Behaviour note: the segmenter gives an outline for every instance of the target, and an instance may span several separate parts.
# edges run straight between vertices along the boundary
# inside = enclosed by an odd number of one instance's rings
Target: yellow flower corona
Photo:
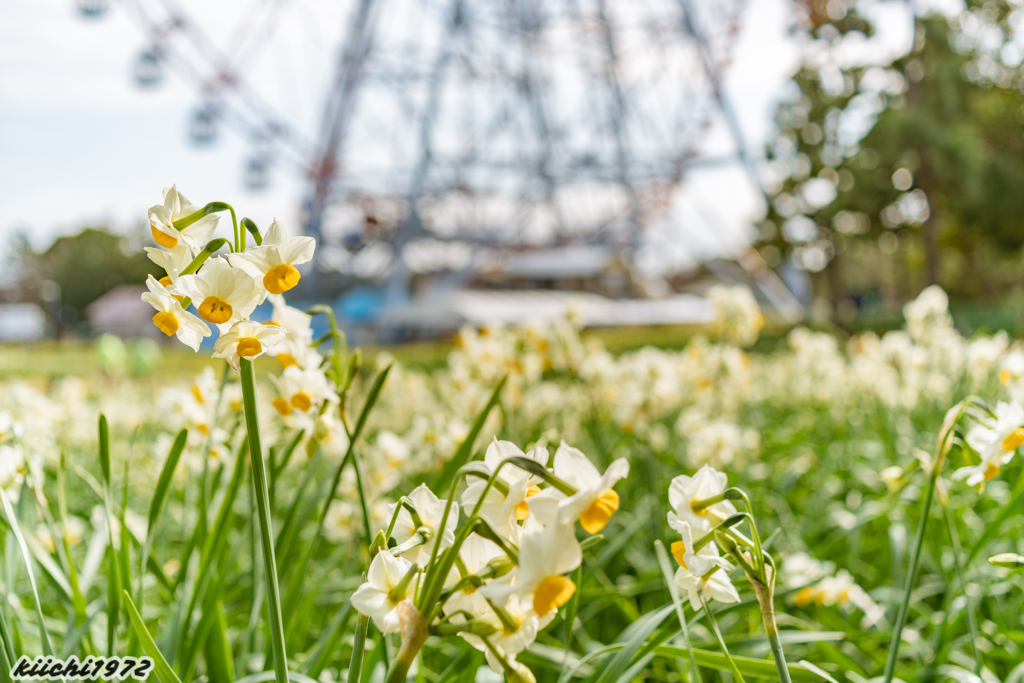
[[[1024,443],[1024,428],[1017,428],[1009,435],[1002,440],[1002,450],[1006,452],[1013,451],[1015,450]]]
[[[159,279],[159,283],[163,285],[166,288],[170,287],[172,284],[171,280],[169,276],[165,276]],[[170,294],[180,303],[185,297],[175,294]]]
[[[248,358],[258,356],[263,350],[260,340],[254,337],[246,337],[239,340],[237,344],[237,352],[239,356]]]
[[[590,534],[595,534],[602,530],[619,507],[619,495],[612,489],[608,489],[597,498],[583,513],[579,518],[581,526]]]
[[[162,246],[168,249],[174,248],[178,243],[178,239],[156,228],[155,226],[151,224],[151,232],[155,241]]]
[[[231,319],[233,311],[232,306],[226,302],[214,296],[208,296],[203,300],[198,309],[200,316],[209,322],[216,324],[226,323]]]
[[[284,398],[279,396],[272,401],[272,404],[279,414],[286,416],[292,412],[292,407]]]
[[[569,578],[559,575],[550,575],[541,580],[534,592],[533,599],[533,607],[538,616],[544,616],[567,603],[576,590],[576,586]]]
[[[524,500],[519,503],[518,504],[515,509],[515,519],[518,521],[523,521],[529,516],[529,505],[525,499],[537,494],[541,492],[541,488],[536,485],[530,485],[525,492]]]
[[[281,264],[265,274],[263,278],[263,283],[268,292],[275,294],[280,294],[293,288],[297,284],[301,277],[299,271],[293,266],[289,264]]]
[[[153,316],[152,320],[155,326],[162,331],[165,335],[170,336],[177,332],[179,325],[177,318],[172,313],[165,311],[160,311]]]
[[[997,476],[1001,471],[1001,467],[1000,467],[994,463],[989,462],[984,472],[984,480],[989,481]]]
[[[312,399],[310,395],[303,390],[292,395],[290,401],[292,406],[299,410],[304,412],[310,409],[312,405]]]
[[[198,384],[193,383],[191,386],[191,392],[197,403],[201,405],[205,405],[205,400],[202,394],[201,389]]]
[[[685,542],[681,541],[676,541],[671,544],[671,552],[677,561],[679,565],[685,569],[689,569],[688,568],[684,560],[684,558],[686,551]]]
[[[277,355],[277,359],[283,368],[294,366],[298,366],[299,364],[293,355],[287,352],[282,352]],[[274,324],[272,323],[265,323],[268,324]]]

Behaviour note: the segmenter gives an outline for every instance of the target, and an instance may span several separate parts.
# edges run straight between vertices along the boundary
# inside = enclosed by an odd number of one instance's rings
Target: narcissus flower
[[[508,491],[507,495],[495,487],[491,487],[486,494],[480,508],[480,515],[489,522],[496,531],[507,537],[511,535],[513,526],[517,526],[516,522],[524,520],[530,513],[529,500],[542,491],[537,484],[542,480],[509,463],[499,471],[498,479]],[[548,463],[548,451],[542,447],[525,453],[511,442],[495,440],[488,446],[483,463],[489,471],[493,472],[502,461],[510,457],[522,457],[536,462],[543,467]],[[472,510],[480,499],[481,492],[487,487],[486,480],[480,479],[472,479],[461,497],[464,509]]]
[[[723,568],[701,576],[695,575],[692,571],[681,566],[678,568],[674,577],[674,581],[679,587],[687,592],[692,608],[698,612],[702,607],[700,598],[702,594],[705,600],[714,599],[724,603],[735,603],[740,601],[739,595],[728,576],[727,571],[732,568],[727,565]]]
[[[211,334],[209,327],[199,318],[183,309],[177,298],[168,291],[153,275],[149,275],[147,282],[148,291],[142,295],[142,300],[152,305],[157,311],[152,320],[155,326],[168,336],[175,335],[183,343],[197,351],[203,338]]]
[[[403,558],[393,556],[387,551],[378,552],[370,564],[367,574],[367,581],[359,587],[351,597],[351,603],[359,613],[372,618],[377,628],[384,634],[395,633],[401,631],[401,621],[397,608],[402,601],[415,593],[416,581],[409,581],[402,585],[412,566],[411,562]]]
[[[682,524],[686,523],[696,532],[707,532],[716,523],[736,513],[736,509],[730,501],[723,501],[695,511],[694,506],[702,500],[715,496],[723,492],[728,486],[727,476],[709,465],[705,465],[692,477],[684,475],[673,478],[669,490],[669,501],[674,511],[668,513],[668,523],[675,530],[681,532]]]
[[[311,261],[315,248],[315,238],[301,236],[289,237],[284,227],[275,220],[268,230],[261,246],[253,247],[231,257],[232,264],[242,269],[261,282],[264,289],[271,294],[280,294],[293,288],[299,281],[300,273],[294,266]]]
[[[209,241],[217,225],[219,218],[216,214],[206,216],[178,231],[173,222],[199,211],[200,207],[195,207],[173,186],[164,190],[164,203],[150,208],[148,213],[153,237],[161,246],[170,249],[184,243],[195,253],[201,251]]]
[[[190,297],[199,314],[204,320],[218,325],[222,333],[234,323],[247,317],[259,303],[260,293],[251,277],[243,271],[232,267],[226,259],[218,257],[208,261],[197,274],[181,276],[175,284],[180,294]]]
[[[183,243],[167,250],[150,247],[145,248],[148,257],[157,265],[165,270],[166,275],[158,281],[180,300],[184,297],[176,295],[176,291],[171,291],[180,274],[191,262],[193,258],[187,245]]]
[[[439,551],[453,545],[455,538],[454,534],[459,518],[459,505],[453,502],[445,527],[440,528],[447,500],[441,500],[425,485],[421,484],[408,495],[416,510],[422,525],[430,536],[427,542],[409,550],[402,556],[424,567],[429,562],[434,545],[440,543]],[[399,511],[394,529],[393,536],[397,543],[402,544],[412,538],[420,528],[413,519],[409,511],[403,508]],[[388,506],[388,519],[392,517],[398,503]]]
[[[980,462],[975,465],[957,469],[952,476],[953,480],[966,479],[968,486],[976,486],[990,480],[999,474],[1001,470],[1014,456],[1018,447],[1024,444],[1024,407],[1015,402],[999,402],[995,408],[995,418],[974,426],[967,432],[966,441],[980,455]]]
[[[249,320],[244,320],[236,323],[227,332],[222,334],[215,343],[214,358],[224,358],[234,370],[240,371],[240,358],[252,360],[263,353],[266,345],[274,344],[284,336],[284,332],[281,328],[269,325],[265,325]]]
[[[554,455],[554,474],[578,490],[576,494],[568,496],[552,487],[540,492],[530,500],[530,508],[543,523],[572,523],[578,519],[582,527],[590,534],[595,534],[603,529],[619,506],[619,497],[612,487],[629,474],[629,464],[624,458],[616,459],[602,475],[589,459],[579,450],[568,445],[563,441]],[[552,518],[553,513],[557,515],[557,520]],[[552,510],[552,503],[558,506]]]
[[[282,415],[289,415],[294,409],[305,413],[326,401],[336,400],[336,395],[331,389],[323,372],[317,369],[303,370],[296,366],[292,366],[285,369],[280,376],[271,378],[278,387],[279,396],[273,400],[274,407]]]
[[[535,642],[538,633],[554,619],[556,613],[553,609],[545,617],[539,617],[529,604],[512,595],[503,608],[510,623],[506,625],[501,622],[493,612],[476,617],[492,624],[497,631],[487,638],[503,657],[512,659]],[[473,647],[485,653],[488,664],[493,671],[500,673],[503,669],[502,663],[486,645],[481,638],[472,634],[463,632],[459,634]]]
[[[575,537],[573,523],[555,524],[527,531],[523,534],[519,549],[519,563],[516,569],[501,579],[479,589],[486,596],[500,606],[504,605],[510,596],[516,595],[541,618],[564,605],[571,597],[576,589],[574,582],[565,575],[578,567],[582,559],[582,551]]]
[[[304,369],[319,368],[324,358],[312,347],[313,335],[311,324],[311,316],[304,312],[287,304],[283,296],[272,294],[268,298],[273,306],[272,318],[266,323],[280,326],[287,330],[286,336],[267,353],[277,358],[283,368],[295,366]]]
[[[696,576],[703,576],[716,567],[726,567],[729,565],[719,555],[718,547],[711,541],[698,550],[695,550],[693,532],[688,522],[680,522],[678,530],[682,536],[681,540],[672,543],[671,552],[681,567],[689,571]]]

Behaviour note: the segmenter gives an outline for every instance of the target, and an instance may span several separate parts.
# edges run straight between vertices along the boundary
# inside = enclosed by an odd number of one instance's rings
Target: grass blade
[[[471,429],[451,459],[445,465],[440,474],[433,483],[433,490],[447,490],[456,474],[470,459],[473,453],[473,446],[482,429],[491,410],[498,403],[501,391],[507,380],[506,375],[496,385],[487,403],[475,419]]]
[[[6,491],[0,488],[0,499],[8,522],[12,530],[24,560],[30,584],[39,625],[41,642],[45,655],[55,655],[55,653],[46,628],[34,572],[32,558],[19,525],[12,505]]]
[[[154,671],[161,683],[182,683],[172,670],[147,629],[131,597],[126,590],[121,592],[133,627],[142,644],[143,651],[154,660]]]
[[[110,472],[111,474],[108,425],[105,415],[101,413],[99,418],[98,429],[99,456],[103,481],[102,493],[108,537],[109,565],[107,611],[107,657],[115,656],[116,640],[116,631],[118,626],[121,606],[120,596],[122,588],[116,548],[114,543],[113,518],[110,497]],[[90,478],[86,478],[87,484]]]
[[[141,603],[143,592],[143,580],[150,553],[154,530],[165,503],[172,481],[174,473],[184,449],[188,433],[187,429],[182,429],[178,434],[163,465],[150,505],[146,537],[144,542],[139,583],[138,595]]]

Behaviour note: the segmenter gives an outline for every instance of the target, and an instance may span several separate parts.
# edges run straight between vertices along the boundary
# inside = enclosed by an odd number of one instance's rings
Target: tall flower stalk
[[[288,683],[288,666],[279,586],[277,572],[267,478],[261,441],[254,367],[252,361],[243,358],[240,363],[241,384],[253,479],[260,532],[272,643],[276,683]]]

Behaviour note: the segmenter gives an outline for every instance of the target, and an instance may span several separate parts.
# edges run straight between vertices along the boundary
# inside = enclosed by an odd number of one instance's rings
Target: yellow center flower
[[[309,410],[312,405],[312,401],[310,396],[308,393],[299,391],[293,395],[290,400],[292,406],[303,412]]]
[[[297,361],[292,354],[286,352],[282,352],[277,355],[277,359],[283,368],[286,368],[292,366],[297,366],[299,365]]]
[[[580,517],[581,526],[590,534],[595,534],[603,529],[619,506],[619,495],[612,489],[608,489],[592,502]]]
[[[195,426],[198,432],[205,436],[209,436],[209,426],[204,423],[200,423]]]
[[[805,607],[813,601],[815,592],[813,587],[808,586],[801,589],[797,592],[795,600],[797,606],[801,607]]]
[[[208,296],[203,300],[198,309],[200,316],[207,321],[216,324],[220,324],[228,322],[232,316],[233,310],[230,304],[214,296]]]
[[[247,358],[254,357],[262,353],[262,346],[260,341],[252,336],[240,339],[237,343],[237,351],[239,356]]]
[[[292,408],[290,404],[282,397],[278,397],[273,400],[272,404],[277,411],[283,416],[287,416],[292,412]]]
[[[558,575],[550,575],[541,580],[534,592],[533,601],[533,607],[538,616],[543,616],[567,603],[576,590],[575,584],[566,577]]]
[[[1003,385],[1007,385],[1011,380],[1011,376],[1010,371],[1004,368],[1000,370],[999,377],[1000,380]]]
[[[155,241],[162,246],[168,249],[175,247],[178,243],[178,239],[158,229],[153,225],[151,223],[151,232]]]
[[[300,278],[300,273],[295,267],[289,264],[282,264],[266,273],[263,279],[263,283],[268,292],[275,294],[280,294],[293,288],[298,282]]]
[[[541,492],[540,486],[532,485],[527,488],[527,489],[523,500],[515,507],[515,517],[517,521],[522,521],[526,519],[529,514],[529,506],[525,499],[537,494]]]
[[[699,504],[701,499],[694,497],[690,503],[691,511],[698,516],[706,516],[707,508],[702,508],[698,509],[695,507]]]
[[[195,383],[191,385],[191,392],[196,401],[201,405],[205,403],[200,387]]]
[[[688,568],[684,561],[684,555],[686,551],[684,542],[681,539],[680,541],[676,541],[671,544],[671,552],[681,567],[688,570]]]
[[[152,320],[155,326],[168,336],[172,335],[178,330],[179,326],[178,320],[172,313],[165,311],[160,311],[153,316]]]
[[[1024,443],[1024,428],[1017,428],[1002,441],[1002,450],[1006,452],[1014,451],[1015,450]]]
[[[985,469],[984,474],[985,481],[989,481],[998,475],[1001,471],[1001,467],[991,462],[990,462]]]
[[[170,287],[172,284],[171,280],[169,276],[165,276],[159,279],[159,281],[165,288]],[[179,296],[172,293],[171,296],[173,296],[177,301],[181,302],[184,298],[183,296]]]

